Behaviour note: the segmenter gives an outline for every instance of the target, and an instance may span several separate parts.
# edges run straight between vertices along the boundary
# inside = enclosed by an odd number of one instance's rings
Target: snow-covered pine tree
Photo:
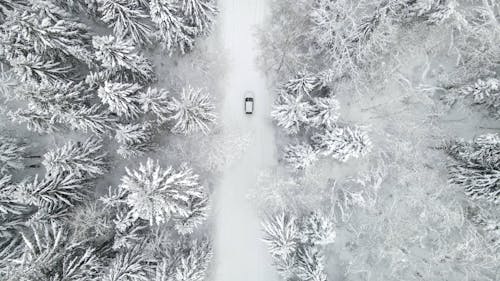
[[[74,174],[68,173],[62,173],[58,174],[46,174],[43,179],[39,179],[38,174],[33,181],[26,180],[19,185],[16,191],[16,198],[21,202],[29,205],[33,205],[51,212],[61,208],[73,207],[76,203],[80,203],[84,201],[88,194],[89,188],[87,181],[78,177]]]
[[[139,102],[144,114],[152,113],[162,122],[167,121],[170,113],[171,113],[169,109],[171,101],[170,93],[166,90],[153,88],[149,87],[146,91],[142,91],[139,98]]]
[[[143,241],[145,231],[148,230],[147,226],[141,221],[135,220],[127,210],[122,206],[118,206],[118,209],[113,220],[114,226],[114,236],[112,248],[115,250],[120,250],[122,249],[127,250],[132,249]]]
[[[123,144],[146,143],[150,143],[154,135],[154,128],[152,122],[141,122],[143,123],[132,124],[118,125],[118,129],[116,131],[115,138],[119,144]]]
[[[318,247],[332,242],[335,236],[335,232],[330,221],[323,216],[318,212],[314,212],[309,216],[304,219],[304,223],[299,223],[299,220],[291,215],[282,212],[265,220],[263,224],[264,230],[266,234],[264,240],[268,245],[269,250],[273,258],[273,262],[280,274],[287,280],[326,281],[326,274],[324,270],[324,255]]]
[[[96,59],[101,63],[102,67],[109,71],[106,73],[101,73],[108,79],[111,77],[116,76],[130,82],[141,82],[146,83],[154,81],[156,79],[152,64],[142,53],[138,52],[133,42],[129,39],[111,36],[94,36],[92,42],[95,52]]]
[[[67,124],[70,129],[85,132],[91,132],[97,135],[101,135],[114,129],[117,121],[116,117],[112,116],[109,111],[105,110],[102,106],[95,104],[89,107],[83,104],[79,105],[75,105],[61,113],[61,122]]]
[[[343,128],[338,127],[331,130],[327,130],[312,136],[313,145],[319,152],[321,154],[325,156],[329,156],[341,162],[345,162],[352,158],[359,158],[364,156],[370,152],[372,146],[371,141],[366,132],[358,128],[342,127]]]
[[[171,132],[186,135],[200,131],[206,135],[210,130],[209,125],[215,122],[216,118],[215,114],[213,112],[215,107],[209,93],[201,89],[194,89],[190,86],[182,89],[180,99],[173,97],[169,109],[173,114],[168,118],[174,122]]]
[[[90,49],[90,35],[87,26],[74,20],[74,17],[51,2],[46,0],[31,1],[30,7],[26,9],[18,9],[9,15],[2,28],[6,45],[8,49],[8,58],[15,58],[20,55],[27,52],[42,56],[47,56],[63,58],[73,57],[87,64],[92,64],[92,55]]]
[[[443,22],[452,16],[454,11],[454,5],[456,5],[455,1],[431,0],[407,0],[403,1],[396,1],[394,5],[398,5],[396,9],[392,9],[393,16],[406,22],[412,22],[417,21],[424,22],[428,24],[439,24]]]
[[[15,10],[22,9],[26,8],[27,4],[28,3],[24,0],[0,0],[0,24],[3,24],[7,17],[7,15]]]
[[[4,97],[5,99],[9,100],[11,95],[15,92],[15,90],[19,85],[18,78],[17,80],[16,76],[11,69],[7,70],[4,63],[0,63],[0,97]],[[0,58],[2,57],[1,50],[0,51]]]
[[[116,118],[110,115],[110,112],[95,104],[91,106],[88,105],[90,100],[88,91],[84,83],[76,84],[72,83],[56,83],[52,84],[44,83],[40,84],[30,83],[19,87],[14,93],[17,98],[28,102],[29,110],[25,111],[21,110],[19,114],[13,113],[14,119],[16,115],[21,115],[18,120],[28,123],[36,123],[32,127],[39,127],[37,130],[41,132],[46,131],[45,127],[49,128],[53,127],[68,127],[73,130],[77,130],[85,132],[90,132],[100,135],[107,131],[111,130],[116,122]],[[43,120],[37,121],[38,117]],[[30,118],[35,120],[30,122]],[[38,122],[40,126],[35,126]]]
[[[109,266],[107,270],[100,280],[105,281],[143,281],[150,280],[149,277],[153,269],[151,268],[147,258],[143,253],[143,245],[139,244],[132,248],[121,251],[114,257]]]
[[[25,83],[19,86],[14,93],[16,98],[27,101],[29,108],[43,112],[47,112],[53,114],[53,115],[60,114],[75,104],[83,103],[86,99],[85,90],[83,83],[63,82],[50,83],[43,82],[45,83]]]
[[[80,241],[75,241],[71,232],[67,227],[56,222],[40,222],[30,225],[26,225],[17,233],[20,237],[20,241],[16,242],[16,248],[10,249],[13,253],[8,259],[0,260],[0,275],[2,279],[8,281],[21,280],[80,281],[95,281],[99,271],[101,270],[101,265],[97,258],[95,251]]]
[[[138,84],[124,83],[105,82],[104,86],[101,86],[98,90],[98,95],[101,100],[104,104],[108,105],[110,111],[117,114],[118,116],[123,117],[127,119],[134,119],[138,117],[141,113],[139,102],[139,91],[143,88]]]
[[[312,126],[319,128],[323,126],[328,129],[332,129],[336,126],[335,124],[339,118],[340,114],[340,105],[338,101],[335,97],[320,97],[313,99],[313,109],[309,117]]]
[[[23,170],[26,166],[25,160],[29,157],[27,150],[28,146],[25,142],[20,139],[9,137],[4,136],[0,136],[0,175],[8,173],[14,170]]]
[[[308,117],[312,114],[314,108],[309,102],[304,100],[304,95],[297,95],[290,94],[286,92],[281,92],[275,104],[271,113],[272,118],[276,121],[278,125],[284,129],[286,133],[291,134],[297,134],[305,125],[309,124],[310,121]]]
[[[388,12],[392,10],[393,3],[398,1],[364,1],[353,5],[349,0],[329,1],[320,0],[313,3],[310,8],[309,21],[313,24],[305,35],[308,41],[308,46],[315,46],[311,49],[312,55],[321,56],[322,60],[328,60],[330,70],[329,79],[336,79],[348,76],[352,78],[362,74],[364,67],[372,64],[382,58],[381,54],[389,49],[388,46],[393,40],[395,29],[393,20],[388,17]]]
[[[127,173],[122,177],[122,181],[119,188],[127,192],[125,200],[126,204],[131,208],[130,212],[135,219],[139,218],[150,222],[150,224],[158,224],[169,221],[173,217],[186,217],[190,215],[189,204],[196,198],[204,198],[206,195],[204,189],[199,182],[198,175],[194,174],[192,170],[186,166],[182,166],[178,171],[171,167],[164,169],[158,163],[149,158],[145,164],[141,163],[138,170],[132,170],[126,169]]]
[[[211,29],[218,11],[216,5],[215,0],[178,0],[180,3],[181,10],[183,14],[187,19],[187,23],[192,26],[196,28],[198,34],[204,35],[208,35],[211,31]]]
[[[207,239],[199,239],[201,240],[185,238],[178,243],[170,254],[170,258],[175,261],[172,265],[170,270],[171,278],[174,280],[199,281],[205,280],[208,268],[213,255],[211,242]]]
[[[273,256],[284,257],[292,255],[296,252],[300,239],[300,232],[297,220],[294,216],[289,215],[284,212],[283,212],[267,218],[263,223],[263,228],[266,235],[263,240],[268,244],[268,249]]]
[[[4,175],[0,175],[0,218],[10,215],[21,215],[27,211],[27,207],[23,204],[15,200],[14,195],[15,186],[12,181],[12,176],[3,174]],[[0,242],[0,245],[4,244]]]
[[[8,115],[11,121],[16,122],[22,124],[26,124],[28,130],[33,131],[39,133],[51,133],[59,130],[60,128],[55,120],[55,116],[47,112],[42,112],[38,110],[33,110],[29,109],[25,110],[19,109],[18,110],[9,112]]]
[[[98,4],[98,11],[101,15],[101,20],[108,24],[113,30],[116,37],[123,38],[128,38],[132,40],[135,45],[148,45],[152,44],[153,32],[151,27],[147,21],[147,12],[134,0],[133,1],[127,0],[97,0]]]
[[[450,182],[458,185],[464,188],[466,194],[473,199],[484,199],[494,202],[500,202],[500,136],[496,134],[481,135],[471,142],[467,142],[462,140],[454,141],[446,145],[445,150],[450,157],[454,160],[449,166]]]
[[[71,251],[63,256],[60,267],[56,268],[56,273],[52,275],[50,281],[64,281],[68,280],[77,281],[94,281],[98,280],[99,272],[102,266],[95,253],[94,249],[90,248],[84,249],[78,249],[78,251]]]
[[[155,129],[153,123],[149,122],[141,122],[143,123],[132,124],[118,125],[116,131],[115,138],[120,145],[117,151],[118,154],[127,159],[144,155],[146,153],[151,151],[155,148],[155,144],[153,142],[153,138],[155,133]]]
[[[107,170],[106,158],[106,154],[103,150],[102,141],[96,138],[90,138],[82,142],[69,141],[61,147],[51,150],[44,154],[42,163],[49,173],[60,174],[66,173],[74,174],[78,177],[87,179],[97,177],[104,174]]]
[[[22,239],[19,246],[20,254],[9,261],[10,270],[7,274],[7,280],[48,280],[50,277],[50,272],[53,272],[64,255],[65,244],[67,241],[67,232],[55,223],[41,224],[23,229],[20,233]]]
[[[491,115],[497,118],[500,118],[500,80],[492,77],[484,79],[479,79],[475,82],[469,85],[466,85],[453,90],[454,94],[458,95],[458,96],[472,99],[473,103],[481,106],[488,110]]]
[[[150,0],[150,10],[151,20],[156,24],[156,36],[162,47],[171,54],[174,50],[178,50],[183,54],[189,52],[194,46],[194,42],[197,31],[195,27],[188,25],[180,14],[180,8],[178,3],[166,0]]]
[[[475,226],[479,228],[480,232],[484,235],[487,240],[489,245],[491,245],[493,249],[500,249],[500,219],[485,212],[479,207],[470,206],[466,208],[466,216]]]
[[[295,144],[295,145],[291,144],[286,146],[284,150],[283,160],[294,169],[301,170],[306,168],[311,165],[318,160],[318,154],[310,144],[306,143]]]
[[[285,83],[284,87],[288,93],[292,93],[295,95],[305,95],[310,96],[311,92],[317,87],[321,84],[321,79],[315,75],[305,72],[299,72],[294,78]]]
[[[334,242],[336,237],[336,233],[334,224],[332,219],[327,216],[323,213],[318,211],[314,211],[305,219],[301,228],[302,241],[308,244],[313,245],[326,245]]]
[[[325,265],[324,256],[316,247],[308,245],[302,245],[297,252],[297,265],[295,269],[296,274],[301,280],[312,281],[327,281],[327,277],[325,271]]]
[[[107,81],[112,81],[116,78],[115,75],[115,71],[108,69],[100,69],[102,70],[95,71],[91,71],[86,75],[85,80],[84,79],[86,85],[88,86],[89,90],[95,91]]]
[[[182,235],[192,234],[196,228],[200,225],[207,219],[209,207],[209,202],[208,197],[202,198],[194,197],[188,203],[187,211],[188,215],[175,219],[175,228],[178,233]]]
[[[21,82],[26,82],[45,83],[50,84],[58,82],[67,82],[70,75],[71,67],[52,60],[46,60],[39,55],[31,54],[25,55],[20,55],[10,61],[13,71]]]
[[[97,0],[54,0],[57,5],[68,11],[70,11],[74,13],[85,13],[91,17],[93,18],[97,18],[98,14],[97,10],[98,6]]]

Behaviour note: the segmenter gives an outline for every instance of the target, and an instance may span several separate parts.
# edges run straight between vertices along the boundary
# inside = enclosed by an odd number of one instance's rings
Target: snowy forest
[[[275,268],[285,280],[500,280],[500,68],[500,2],[493,0],[358,0],[333,0],[295,1],[277,0],[272,2],[272,16],[260,30],[261,57],[259,63],[273,81],[275,101],[271,115],[278,128],[278,152],[283,169],[273,176],[264,173],[256,199],[263,208],[265,237]]]
[[[500,3],[496,0],[0,0],[0,280],[11,281],[370,281],[405,280],[500,281]],[[244,109],[245,93],[252,92],[256,110],[250,116]]]
[[[211,238],[201,227],[206,219],[211,184],[208,179],[211,169],[202,169],[200,164],[176,147],[180,141],[186,150],[197,150],[200,144],[193,141],[194,136],[205,135],[209,138],[216,118],[214,86],[206,72],[212,67],[202,46],[198,51],[198,43],[211,33],[217,13],[215,1],[195,0],[170,1],[100,0],[93,1],[1,0],[0,6],[1,119],[0,168],[0,280],[49,280],[53,281],[104,280],[202,280],[212,256]],[[169,153],[158,153],[167,145],[171,148]]]

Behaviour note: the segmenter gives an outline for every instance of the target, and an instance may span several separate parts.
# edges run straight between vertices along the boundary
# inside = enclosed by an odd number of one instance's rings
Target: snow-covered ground
[[[234,162],[228,167],[215,190],[214,211],[216,223],[214,253],[215,265],[213,280],[226,281],[264,280],[269,281],[278,280],[278,277],[271,265],[271,259],[261,239],[262,235],[259,217],[247,198],[249,190],[256,185],[259,173],[275,165],[276,161],[273,127],[269,115],[272,99],[266,86],[266,80],[259,71],[255,63],[258,52],[254,33],[256,26],[262,22],[266,14],[267,0],[220,0],[219,5],[221,10],[218,33],[219,44],[223,46],[227,55],[228,65],[227,73],[220,82],[225,95],[220,120],[227,135],[235,131],[248,130],[251,135],[250,145],[242,158]],[[243,109],[243,97],[246,90],[254,91],[255,111],[253,115],[245,115]]]

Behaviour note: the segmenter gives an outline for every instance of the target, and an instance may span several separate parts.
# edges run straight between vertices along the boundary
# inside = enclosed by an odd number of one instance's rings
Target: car
[[[246,114],[253,114],[254,108],[254,100],[253,95],[251,92],[247,92],[245,95],[244,104],[244,109]]]

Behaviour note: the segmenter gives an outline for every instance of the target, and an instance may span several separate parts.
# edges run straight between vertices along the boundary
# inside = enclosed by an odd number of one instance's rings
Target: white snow
[[[273,126],[270,117],[272,99],[266,86],[266,80],[257,68],[255,60],[258,54],[258,45],[254,36],[256,26],[262,22],[267,12],[267,0],[219,0],[221,12],[219,19],[219,43],[223,45],[228,57],[228,70],[221,83],[225,96],[220,120],[226,134],[236,131],[248,130],[252,136],[249,147],[242,158],[234,162],[226,170],[215,191],[214,202],[214,214],[216,218],[214,265],[213,281],[250,281],[263,280],[268,281],[279,280],[278,275],[272,267],[272,262],[265,245],[262,241],[263,234],[257,210],[251,204],[247,198],[248,193],[257,183],[258,174],[276,164],[276,157]],[[244,94],[247,90],[254,92],[254,115],[246,115],[244,111]]]

